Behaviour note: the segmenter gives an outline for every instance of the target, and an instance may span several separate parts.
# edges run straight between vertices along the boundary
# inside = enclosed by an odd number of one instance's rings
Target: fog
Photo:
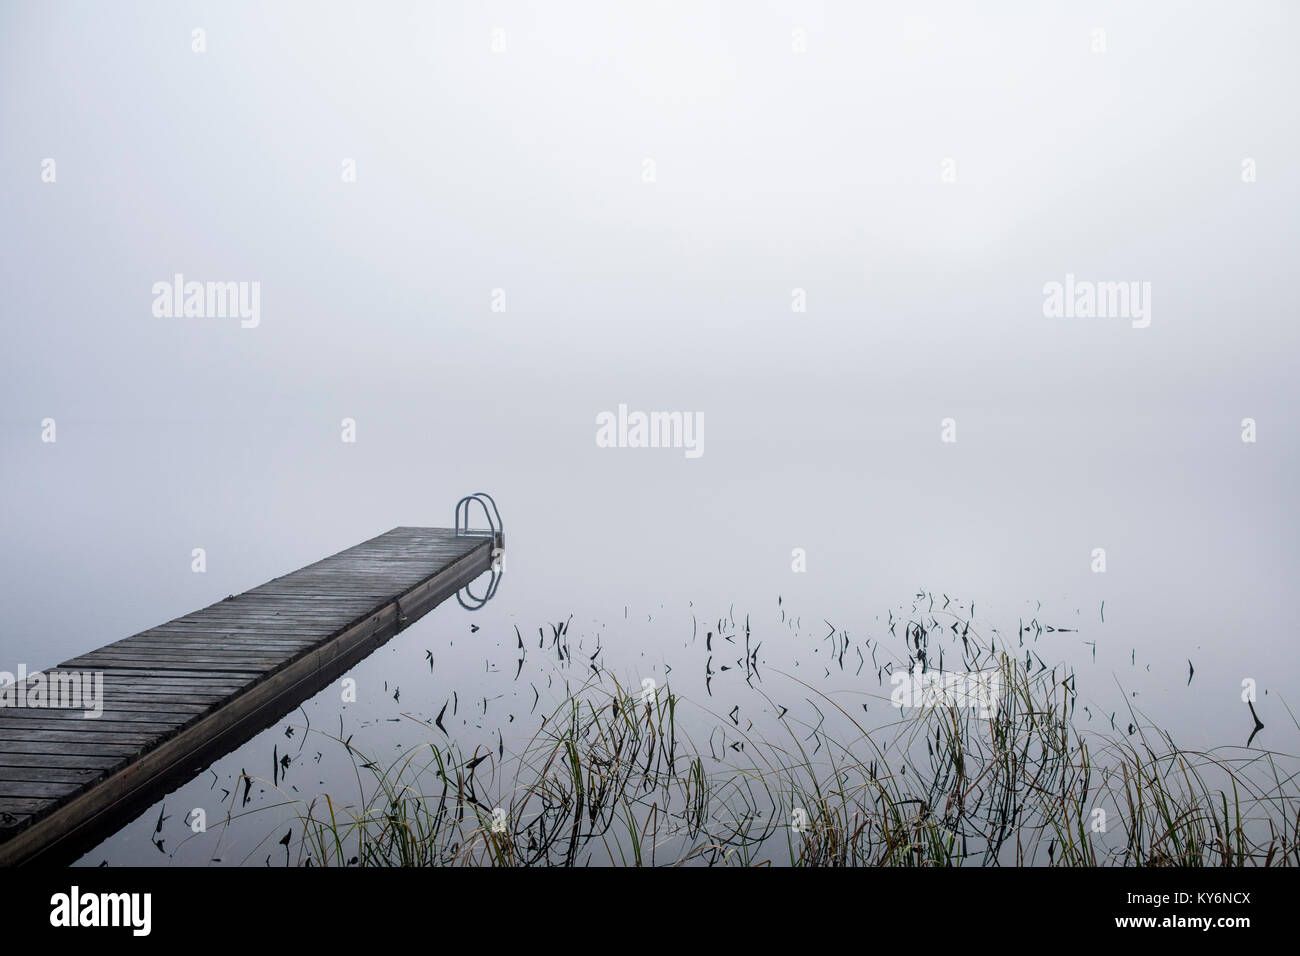
[[[449,525],[457,497],[490,490],[505,516],[509,566],[494,615],[524,623],[666,615],[795,602],[804,617],[862,629],[921,589],[961,595],[1004,630],[1040,601],[1093,627],[1103,671],[1138,672],[1159,718],[1188,735],[1238,738],[1243,677],[1285,697],[1296,685],[1291,586],[1297,575],[1296,221],[1295,10],[1283,3],[1093,5],[1087,13],[1043,4],[660,3],[470,4],[6,4],[0,14],[0,669],[45,667],[246,589],[397,525]],[[698,414],[708,423],[699,458],[671,448],[599,447],[596,422],[619,408]],[[259,284],[259,318],[154,314],[155,284],[185,281]],[[1048,316],[1044,286],[1068,279],[1146,288],[1147,326],[1125,316]],[[628,662],[682,641],[644,627],[623,640]],[[463,632],[453,604],[419,627]],[[442,655],[467,667],[482,650],[459,641]],[[1200,696],[1178,695],[1194,658]]]

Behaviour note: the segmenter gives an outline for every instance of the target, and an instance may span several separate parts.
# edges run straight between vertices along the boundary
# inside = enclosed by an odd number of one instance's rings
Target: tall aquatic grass
[[[824,866],[933,866],[970,865],[1287,866],[1300,864],[1300,768],[1295,757],[1234,747],[1199,753],[1180,749],[1167,733],[1144,727],[1127,739],[1079,731],[1073,724],[1073,674],[1044,669],[1032,675],[1017,661],[1003,654],[995,655],[1005,690],[1001,707],[990,716],[939,704],[904,712],[887,725],[867,729],[840,702],[805,685],[825,718],[810,730],[788,714],[776,719],[783,736],[770,741],[729,727],[733,741],[720,755],[693,742],[682,718],[706,728],[713,716],[666,689],[646,701],[603,672],[567,696],[520,753],[463,752],[430,725],[427,742],[382,767],[339,740],[352,756],[359,796],[348,803],[323,794],[302,807],[298,861],[313,866],[767,865]]]

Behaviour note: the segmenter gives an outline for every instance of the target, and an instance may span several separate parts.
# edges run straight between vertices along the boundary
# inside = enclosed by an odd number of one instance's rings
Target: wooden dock
[[[462,534],[458,530],[401,527],[239,595],[67,661],[43,674],[103,675],[103,714],[89,719],[81,709],[0,706],[0,866],[35,861],[69,863],[216,758],[234,749],[332,681],[391,637],[492,567],[494,549],[503,546],[500,532]]]

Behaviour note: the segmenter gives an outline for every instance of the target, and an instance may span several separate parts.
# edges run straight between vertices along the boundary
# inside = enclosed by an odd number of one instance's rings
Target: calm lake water
[[[584,426],[561,453],[547,454],[541,435],[532,446],[448,445],[482,449],[482,462],[429,456],[399,428],[352,448],[281,441],[271,427],[247,437],[225,426],[164,425],[151,437],[90,422],[56,452],[69,458],[28,489],[31,499],[69,529],[64,552],[28,533],[38,559],[10,575],[12,612],[25,622],[6,648],[34,667],[49,664],[249,587],[399,523],[447,524],[456,488],[490,487],[507,522],[507,570],[495,600],[476,613],[447,602],[353,669],[359,699],[344,704],[338,682],[155,805],[81,859],[84,864],[283,864],[285,831],[298,829],[293,802],[328,792],[336,800],[357,800],[357,775],[339,737],[376,759],[442,736],[430,725],[438,716],[462,751],[518,752],[566,692],[589,678],[593,661],[629,688],[650,677],[690,701],[691,738],[721,755],[739,727],[775,731],[773,701],[812,727],[819,719],[810,685],[873,721],[895,720],[876,668],[907,653],[889,624],[946,598],[987,637],[1017,653],[1020,627],[1052,626],[1027,644],[1043,663],[1075,668],[1079,695],[1076,723],[1124,734],[1130,704],[1187,748],[1244,744],[1252,724],[1239,695],[1242,678],[1259,681],[1260,745],[1295,753],[1296,734],[1280,698],[1297,686],[1297,666],[1285,633],[1290,609],[1282,569],[1296,566],[1290,515],[1277,509],[1288,464],[1266,445],[1242,447],[1230,433],[1220,453],[1206,452],[1209,428],[1154,424],[1161,452],[1133,426],[1091,459],[1072,464],[1076,439],[1024,420],[999,420],[947,447],[927,433],[874,449],[862,439],[731,443],[719,424],[701,460],[667,450],[597,449]],[[126,513],[154,509],[155,521],[128,520],[76,502],[99,443],[155,450],[148,470],[97,479],[96,488]],[[243,449],[244,479],[214,482],[206,452],[215,442]],[[182,536],[168,511],[189,512],[191,495],[215,505]],[[755,673],[747,675],[735,639],[748,620]],[[208,573],[190,573],[190,544],[208,547]],[[203,807],[210,830],[194,836],[184,821]],[[1193,463],[1207,453],[1236,464],[1207,472]],[[567,623],[567,657],[556,652],[552,626]],[[1092,572],[1092,547],[1107,546],[1107,572]],[[793,548],[806,550],[807,572],[792,571]],[[60,600],[55,587],[76,587],[85,599]],[[852,646],[845,661],[836,657],[842,632]],[[1014,453],[1029,433],[1035,453]],[[258,778],[247,792],[238,777]]]

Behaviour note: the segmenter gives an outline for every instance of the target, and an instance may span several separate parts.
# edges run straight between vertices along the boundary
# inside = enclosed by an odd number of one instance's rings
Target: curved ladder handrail
[[[485,492],[480,491],[474,493],[472,497],[479,499],[485,499],[491,506],[492,512],[496,520],[496,527],[499,531],[503,531],[504,525],[495,501],[491,495]]]
[[[479,610],[494,597],[499,586],[501,574],[499,570],[493,569],[491,572],[492,576],[486,591],[481,597],[473,593],[468,583],[456,593],[457,602],[464,608],[471,611]]]
[[[455,511],[455,535],[460,536],[491,536],[499,545],[503,537],[503,524],[495,502],[490,495],[483,492],[477,492],[462,498],[457,504]],[[470,503],[478,503],[489,526],[488,530],[470,528]]]

